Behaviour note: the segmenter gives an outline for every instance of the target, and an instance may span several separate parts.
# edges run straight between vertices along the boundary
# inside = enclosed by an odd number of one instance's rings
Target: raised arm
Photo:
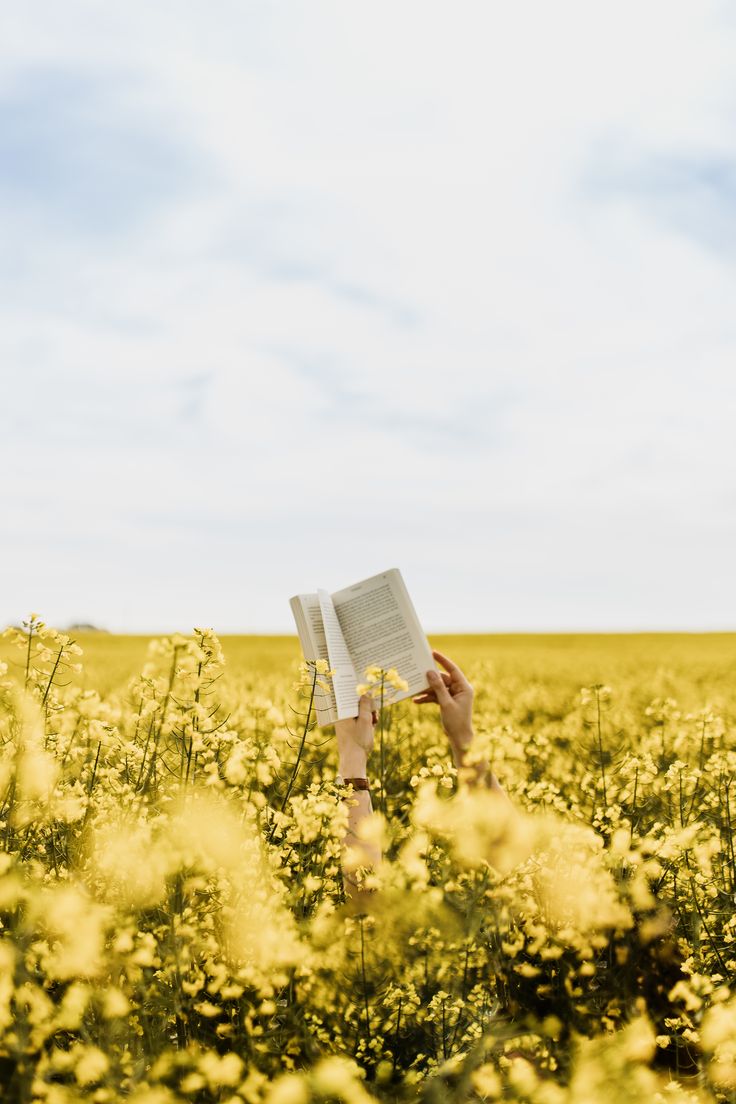
[[[441,721],[449,742],[454,764],[458,768],[458,780],[470,786],[485,787],[509,800],[486,759],[471,755],[471,747],[474,737],[472,718],[474,691],[470,683],[457,664],[437,650],[433,650],[433,656],[444,669],[441,673],[430,669],[427,673],[429,689],[413,699],[416,704],[439,704]]]
[[[372,812],[372,803],[367,784],[367,759],[373,747],[374,728],[377,718],[370,696],[364,694],[359,700],[359,717],[337,722],[335,726],[338,742],[339,774],[343,780],[356,779],[363,788],[351,789],[346,796],[348,807],[348,823],[343,852],[343,875],[346,892],[353,902],[366,907],[372,891],[361,890],[355,878],[355,857],[361,866],[372,869],[381,861],[380,848],[359,837],[359,826]],[[508,797],[498,781],[487,760],[472,753],[474,734],[472,719],[474,692],[470,683],[459,667],[445,655],[435,650],[432,655],[444,669],[441,673],[433,670],[427,673],[429,689],[413,699],[416,704],[439,704],[442,724],[447,735],[460,783],[472,787],[486,788],[508,802]],[[348,848],[354,853],[349,859]]]
[[[356,780],[356,785],[345,798],[348,806],[348,826],[344,841],[342,862],[344,883],[346,892],[353,902],[364,906],[371,892],[359,888],[355,876],[355,864],[352,857],[348,857],[348,847],[358,859],[358,865],[372,870],[381,860],[381,852],[376,846],[360,838],[358,832],[360,824],[373,812],[370,793],[367,787],[367,759],[373,747],[375,725],[377,718],[371,698],[364,694],[359,700],[359,714],[357,718],[339,721],[335,724],[338,746],[338,773],[343,780]],[[365,789],[356,787],[365,784]]]

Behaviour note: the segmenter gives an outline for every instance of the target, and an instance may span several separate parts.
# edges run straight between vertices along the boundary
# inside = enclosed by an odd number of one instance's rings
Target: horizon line
[[[448,628],[426,630],[426,636],[511,636],[638,635],[736,635],[736,626],[728,628],[699,627],[679,628],[643,627],[607,628],[580,627],[576,628],[512,628],[506,627],[482,629],[470,629]],[[149,630],[143,629],[109,629],[92,626],[88,628],[74,625],[67,627],[50,626],[61,632],[76,632],[81,635],[154,637],[159,636],[170,636],[176,633],[186,636],[193,634],[195,626],[186,631],[178,628]],[[213,626],[201,626],[212,629],[218,637],[238,637],[243,636],[299,639],[295,631],[254,629],[217,631]],[[21,628],[17,625],[11,627]]]

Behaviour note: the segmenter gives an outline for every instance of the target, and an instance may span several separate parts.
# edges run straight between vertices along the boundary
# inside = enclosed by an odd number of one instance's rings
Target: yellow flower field
[[[73,640],[35,621],[0,640],[0,1100],[74,1102],[306,1104],[313,1102],[516,1100],[545,1104],[736,1100],[736,866],[732,821],[736,814],[736,636],[457,636],[431,641],[462,665],[476,689],[476,737],[515,805],[511,814],[486,792],[459,787],[435,706],[394,705],[380,717],[385,754],[382,776],[371,759],[375,814],[366,831],[385,851],[369,909],[346,901],[340,867],[346,816],[331,730],[313,729],[295,638],[218,638],[209,630],[157,639],[90,634]]]

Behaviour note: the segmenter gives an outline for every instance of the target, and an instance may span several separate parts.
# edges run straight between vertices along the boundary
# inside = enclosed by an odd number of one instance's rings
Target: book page
[[[426,671],[436,667],[427,639],[422,629],[400,573],[397,569],[391,569],[332,595],[335,611],[355,670],[360,680],[364,677],[365,667],[376,665],[385,669],[394,667],[410,686],[406,692],[392,693],[392,700],[398,701],[420,692],[427,687]]]
[[[320,659],[330,662],[320,604],[317,594],[296,595],[290,601],[305,659],[309,660]],[[318,725],[321,727],[333,723],[337,716],[337,706],[333,691],[326,692],[318,684],[315,688],[315,697],[314,702],[317,712]],[[331,680],[326,679],[328,686]]]
[[[355,671],[331,597],[327,591],[321,589],[317,591],[330,665],[334,673],[332,679],[338,719],[358,716],[358,697],[356,693],[357,680]]]

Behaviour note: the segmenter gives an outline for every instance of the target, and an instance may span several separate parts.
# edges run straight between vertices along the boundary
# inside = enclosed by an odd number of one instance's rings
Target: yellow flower
[[[100,1080],[105,1074],[109,1067],[109,1061],[104,1052],[95,1046],[86,1046],[81,1051],[75,1066],[75,1076],[78,1083],[84,1087]]]
[[[408,690],[408,683],[399,674],[396,668],[384,669],[379,666],[373,665],[365,668],[364,675],[367,681],[356,688],[358,694],[369,693],[379,698],[382,692],[384,699],[390,696],[390,690],[404,692]]]
[[[502,1082],[497,1072],[490,1063],[486,1063],[474,1071],[471,1075],[471,1082],[478,1095],[485,1099],[496,1099],[501,1097],[503,1089]]]
[[[241,1058],[233,1052],[220,1056],[212,1051],[208,1051],[201,1056],[199,1062],[199,1068],[204,1075],[210,1088],[218,1088],[222,1086],[234,1088],[238,1085],[242,1076],[244,1067]]]
[[[266,1097],[266,1104],[307,1104],[309,1097],[309,1093],[305,1079],[300,1074],[288,1073],[277,1078],[273,1083]]]
[[[396,668],[391,668],[386,671],[385,676],[387,682],[398,691],[408,691],[408,682],[400,676]]]

